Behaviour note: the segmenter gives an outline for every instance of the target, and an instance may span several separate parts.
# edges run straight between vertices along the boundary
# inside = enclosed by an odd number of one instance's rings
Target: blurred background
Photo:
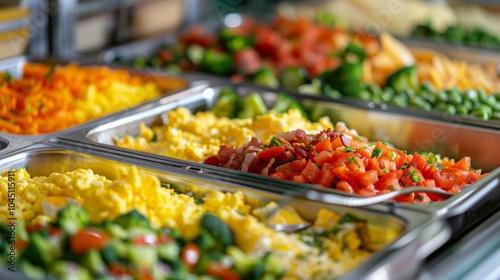
[[[500,1],[428,1],[406,0],[383,0],[379,1],[359,0],[270,1],[248,0],[111,0],[104,1],[92,0],[2,0],[0,4],[0,59],[25,54],[67,56],[79,54],[93,54],[110,47],[138,40],[165,35],[207,18],[223,18],[228,14],[241,12],[260,16],[277,13],[291,17],[299,17],[316,18],[321,13],[325,11],[334,16],[337,24],[352,28],[359,28],[372,32],[388,31],[397,36],[406,37],[418,35],[417,25],[432,24],[433,32],[427,32],[425,36],[432,36],[436,41],[457,40],[465,39],[459,32],[475,32],[470,40],[488,46],[495,46],[499,44],[500,28]]]

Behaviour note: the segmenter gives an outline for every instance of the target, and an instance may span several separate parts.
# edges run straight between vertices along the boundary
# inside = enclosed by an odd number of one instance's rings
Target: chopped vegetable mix
[[[387,143],[379,141],[371,145],[366,138],[360,137],[346,129],[340,132],[329,129],[314,135],[306,135],[305,131],[300,130],[281,133],[273,137],[269,146],[262,144],[253,146],[260,141],[254,139],[240,148],[225,146],[221,146],[218,154],[209,157],[203,161],[207,164],[230,168],[300,183],[310,183],[327,188],[331,188],[350,193],[367,196],[371,196],[397,190],[405,187],[418,186],[438,188],[454,194],[459,192],[467,185],[475,182],[485,175],[479,170],[471,169],[469,157],[464,157],[456,163],[452,160],[445,159],[441,160],[437,155],[430,153],[419,153],[409,154],[399,149],[390,147]],[[440,196],[428,193],[413,193],[395,198],[397,202],[414,203],[425,203],[444,200]]]

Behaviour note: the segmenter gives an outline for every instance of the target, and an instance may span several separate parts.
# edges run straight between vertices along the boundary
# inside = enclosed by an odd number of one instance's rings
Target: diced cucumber
[[[231,118],[235,118],[242,105],[242,99],[237,93],[230,89],[225,89],[220,92],[219,98],[215,104],[212,110],[216,116],[223,117]]]
[[[95,274],[97,274],[102,273],[105,269],[105,265],[103,260],[99,252],[95,250],[91,250],[85,254],[82,258],[80,263],[91,272]]]
[[[180,251],[180,246],[175,242],[168,242],[170,243],[165,243],[158,246],[158,254],[160,258],[166,261],[175,261],[179,259]]]
[[[307,83],[308,81],[307,71],[304,68],[295,66],[292,66],[287,68],[282,71],[280,77],[280,81],[281,85],[285,88],[292,89],[296,89],[300,86]]]
[[[29,261],[33,264],[43,268],[47,269],[52,262],[54,261],[56,252],[54,250],[48,239],[44,238],[43,236],[36,232],[31,234],[29,243],[22,254],[22,258],[23,258]]]
[[[212,214],[208,213],[203,216],[200,223],[201,227],[205,229],[217,239],[221,244],[225,248],[230,245],[234,244],[234,237],[232,231],[226,223],[216,216]]]
[[[238,117],[241,118],[252,118],[258,115],[266,113],[268,110],[260,94],[256,93],[251,93],[253,94],[248,95],[244,98],[242,110],[238,113]]]
[[[276,88],[279,86],[279,82],[275,74],[272,69],[268,68],[263,68],[255,72],[252,76],[252,81],[260,85],[267,86],[267,87]]]
[[[132,263],[137,265],[140,267],[144,267],[149,268],[156,264],[158,258],[158,254],[156,248],[151,246],[134,245],[130,245],[128,248],[128,258]]]

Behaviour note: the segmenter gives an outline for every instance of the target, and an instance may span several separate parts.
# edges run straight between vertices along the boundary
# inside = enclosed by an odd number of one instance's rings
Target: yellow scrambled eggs
[[[16,215],[18,219],[34,223],[47,223],[55,217],[54,209],[60,209],[68,203],[78,203],[88,211],[91,222],[99,222],[113,218],[135,209],[148,217],[155,227],[171,227],[179,229],[187,239],[194,239],[199,233],[199,222],[203,214],[208,212],[216,214],[227,223],[234,233],[236,245],[250,255],[259,256],[268,251],[275,251],[288,271],[285,279],[329,279],[343,274],[357,265],[371,253],[362,245],[363,237],[358,232],[358,223],[339,223],[340,215],[325,209],[318,211],[314,224],[306,234],[277,232],[267,227],[259,218],[263,213],[276,207],[276,202],[260,208],[251,207],[252,201],[247,199],[241,192],[231,193],[211,191],[202,198],[203,204],[197,204],[192,196],[184,194],[175,194],[173,189],[163,187],[158,178],[148,174],[143,174],[136,168],[121,168],[109,166],[121,174],[119,179],[113,181],[94,173],[91,169],[79,169],[64,173],[53,173],[48,176],[31,177],[25,169],[15,171],[16,193]],[[0,179],[0,219],[5,220],[8,214],[7,204],[8,178],[5,173]],[[302,221],[299,215],[293,210],[282,209],[274,220],[282,223]],[[332,235],[323,237],[319,247],[312,234],[319,232],[336,232]],[[395,238],[398,233],[392,232],[391,238]]]
[[[249,141],[254,136],[258,137],[265,143],[269,143],[272,137],[278,133],[300,129],[312,134],[328,128],[334,127],[327,116],[314,123],[307,121],[301,114],[299,110],[291,110],[287,113],[279,114],[272,112],[257,116],[253,119],[230,119],[223,117],[218,117],[213,113],[209,111],[193,114],[186,108],[180,107],[167,113],[168,122],[163,125],[150,128],[141,123],[140,134],[136,137],[129,135],[115,141],[117,146],[192,161],[201,162],[204,158],[217,153],[221,144],[240,146]]]

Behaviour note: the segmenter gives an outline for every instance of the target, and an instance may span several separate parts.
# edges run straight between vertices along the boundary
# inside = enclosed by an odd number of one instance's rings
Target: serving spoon
[[[372,205],[390,200],[401,195],[417,192],[431,193],[439,195],[445,198],[453,196],[452,194],[437,188],[417,187],[406,187],[398,190],[383,194],[370,197],[346,197],[335,194],[328,193],[311,190],[307,192],[305,196],[309,199],[319,201],[340,205],[355,207]],[[272,220],[272,216],[283,206],[279,206],[268,214],[265,220],[266,226],[276,231],[291,232],[297,231],[309,227],[312,223],[307,221],[295,224],[282,224],[269,222]]]

